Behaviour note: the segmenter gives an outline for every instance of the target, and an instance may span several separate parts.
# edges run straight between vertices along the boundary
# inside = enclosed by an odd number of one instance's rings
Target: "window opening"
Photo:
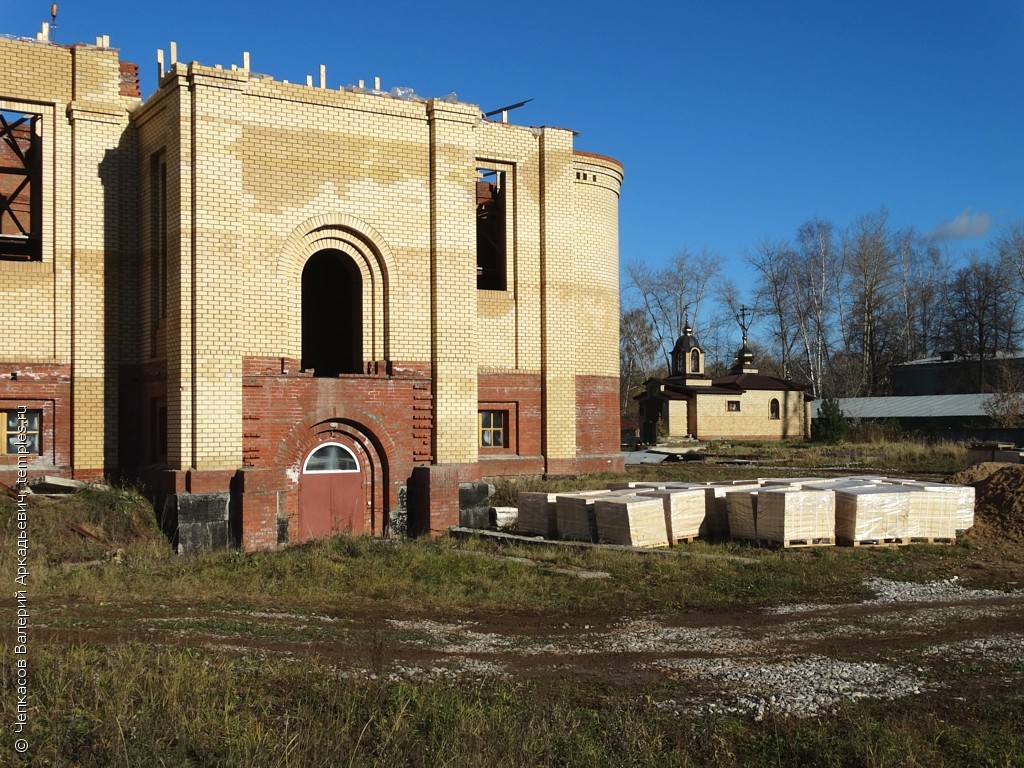
[[[483,290],[505,290],[507,285],[506,274],[507,251],[506,234],[508,212],[507,207],[507,197],[506,172],[493,169],[477,168],[476,195],[477,263],[477,288]]]
[[[773,398],[770,402],[770,420],[780,420],[780,404],[778,399]]]
[[[42,450],[41,436],[42,420],[42,412],[38,410],[31,410],[20,408],[13,410],[3,410],[3,417],[0,422],[3,451],[4,455],[40,455]]]
[[[506,439],[507,411],[479,411],[479,447],[487,448],[494,447],[505,447]]]
[[[345,447],[336,443],[326,443],[318,448],[307,458],[303,469],[304,473],[356,472],[360,469],[355,455]]]
[[[738,412],[741,410],[740,405],[740,401],[736,400],[727,401],[727,410],[730,412]]]
[[[698,349],[693,349],[691,352],[691,373],[700,373],[700,353]]]
[[[15,260],[41,260],[42,186],[41,115],[0,110],[0,258]]]
[[[339,250],[327,249],[316,253],[307,261],[302,274],[302,356],[301,365],[304,370],[312,369],[317,377],[329,377],[341,374],[363,372],[362,348],[362,279],[358,268],[351,257]]]

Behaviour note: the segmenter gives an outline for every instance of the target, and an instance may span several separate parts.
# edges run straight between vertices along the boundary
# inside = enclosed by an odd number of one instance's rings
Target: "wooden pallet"
[[[876,547],[891,546],[907,546],[912,540],[908,537],[896,537],[894,538],[884,538],[865,540],[853,540],[845,538],[837,538],[837,546],[843,546],[861,547],[868,546]]]
[[[835,541],[830,537],[819,537],[821,538],[799,539],[795,539],[783,541],[766,541],[766,545],[771,547],[792,548],[823,546],[835,546]]]
[[[734,537],[734,540],[741,541],[746,541],[755,546],[767,548],[799,548],[829,546],[834,546],[835,542],[831,537],[814,538],[792,539],[783,541],[771,539]]]
[[[910,539],[911,543],[918,543],[941,544],[951,545],[956,543],[956,536],[950,537],[913,537]]]
[[[693,543],[698,537],[697,535],[688,536],[673,538],[673,544],[678,544],[682,543],[687,544]]]

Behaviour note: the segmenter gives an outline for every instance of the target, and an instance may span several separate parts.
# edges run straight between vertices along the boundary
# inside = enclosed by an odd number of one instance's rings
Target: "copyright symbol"
[[[17,739],[14,743],[14,747],[16,752],[21,753],[26,753],[29,747],[28,741],[24,739]]]

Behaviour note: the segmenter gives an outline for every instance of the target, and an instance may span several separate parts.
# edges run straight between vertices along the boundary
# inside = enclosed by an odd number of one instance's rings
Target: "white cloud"
[[[952,220],[944,221],[924,236],[926,240],[937,242],[953,239],[959,239],[979,237],[987,233],[991,227],[992,217],[989,213],[971,214],[970,208],[966,208]]]

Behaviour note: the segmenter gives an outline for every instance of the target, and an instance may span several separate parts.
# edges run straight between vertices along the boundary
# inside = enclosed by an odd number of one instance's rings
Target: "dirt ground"
[[[570,619],[554,615],[492,612],[456,617],[395,614],[384,608],[331,613],[316,605],[290,607],[289,612],[264,612],[183,604],[65,604],[38,599],[35,636],[58,642],[118,643],[127,641],[198,648],[239,658],[320,659],[342,676],[381,676],[389,679],[568,678],[614,685],[660,685],[666,708],[700,711],[775,707],[795,716],[820,714],[839,702],[907,696],[945,695],[945,672],[952,661],[981,664],[986,685],[1019,685],[1024,677],[1024,466],[978,465],[950,479],[976,488],[976,527],[968,534],[973,547],[969,590],[955,578],[925,585],[876,580],[868,584],[875,596],[857,604],[786,605],[770,609],[636,616],[624,620],[597,614]]]

